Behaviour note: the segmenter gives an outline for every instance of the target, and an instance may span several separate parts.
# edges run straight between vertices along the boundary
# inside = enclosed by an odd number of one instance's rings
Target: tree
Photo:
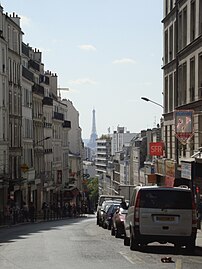
[[[87,182],[88,196],[90,200],[92,205],[95,207],[96,204],[98,200],[98,178],[96,177],[94,178],[89,178]]]

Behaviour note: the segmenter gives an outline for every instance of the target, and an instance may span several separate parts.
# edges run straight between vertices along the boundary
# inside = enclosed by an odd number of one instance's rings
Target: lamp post
[[[161,107],[162,108],[164,108],[163,105],[160,104],[146,97],[141,97],[141,99],[147,102],[150,102]]]
[[[39,212],[42,204],[42,200],[44,199],[44,194],[45,193],[41,194],[44,186],[44,177],[45,165],[44,148],[44,144],[39,144],[42,142],[47,140],[51,138],[52,137],[48,136],[36,141],[33,141],[34,153],[35,172],[36,174],[35,184],[38,186],[36,191],[35,189],[34,192],[38,192],[38,190],[40,191],[40,195],[34,194],[34,202],[36,210],[36,212],[37,216]],[[36,180],[37,178],[37,182],[36,184]]]
[[[33,143],[34,146],[38,145],[39,143],[49,139],[52,138],[48,136],[40,140]]]

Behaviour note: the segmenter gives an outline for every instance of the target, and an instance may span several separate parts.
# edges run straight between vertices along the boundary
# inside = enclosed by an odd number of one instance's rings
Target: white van
[[[130,249],[133,250],[138,249],[138,247],[152,242],[167,243],[167,242],[172,243],[178,248],[182,246],[185,246],[191,250],[195,247],[195,243],[197,231],[197,222],[196,209],[191,189],[183,187],[176,187],[144,186],[136,186],[134,189],[130,202],[125,222],[125,226],[126,234],[124,240],[124,245],[130,245]]]

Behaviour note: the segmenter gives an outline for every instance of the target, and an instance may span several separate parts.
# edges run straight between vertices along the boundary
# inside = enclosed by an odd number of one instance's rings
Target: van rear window
[[[159,190],[141,190],[140,197],[140,207],[143,208],[152,208],[173,209],[192,209],[192,199],[191,192],[183,191],[176,191],[178,190],[173,191],[169,190],[161,190],[157,189]]]

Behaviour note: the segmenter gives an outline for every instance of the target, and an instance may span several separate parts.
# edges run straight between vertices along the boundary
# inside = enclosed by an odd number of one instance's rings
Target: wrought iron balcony
[[[28,67],[30,67],[38,71],[40,71],[40,65],[36,62],[32,60],[29,60],[28,65]]]
[[[63,124],[63,128],[71,128],[71,121],[69,121],[65,120]]]
[[[53,106],[53,99],[50,97],[44,97],[43,101],[43,105]]]
[[[33,94],[34,93],[35,93],[39,95],[44,95],[44,87],[40,85],[35,83],[32,87]]]
[[[22,53],[27,56],[29,57],[29,48],[26,44],[22,43]]]
[[[64,121],[64,114],[58,112],[54,112],[53,115],[53,119]]]
[[[34,76],[32,72],[26,68],[27,67],[22,66],[22,76],[28,80],[33,82],[34,80]]]

